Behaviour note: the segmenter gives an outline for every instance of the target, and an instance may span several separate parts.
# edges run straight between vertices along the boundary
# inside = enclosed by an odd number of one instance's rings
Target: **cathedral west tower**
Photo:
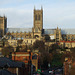
[[[2,37],[6,34],[7,22],[7,18],[5,16],[1,17],[0,15],[0,37]]]

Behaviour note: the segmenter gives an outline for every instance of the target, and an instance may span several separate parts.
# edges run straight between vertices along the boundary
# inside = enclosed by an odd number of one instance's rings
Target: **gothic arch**
[[[35,35],[35,38],[39,38],[39,36],[37,35]]]

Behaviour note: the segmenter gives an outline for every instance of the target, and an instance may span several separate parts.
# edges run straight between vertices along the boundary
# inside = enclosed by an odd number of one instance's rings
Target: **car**
[[[55,73],[54,72],[54,70],[48,72],[51,74]]]

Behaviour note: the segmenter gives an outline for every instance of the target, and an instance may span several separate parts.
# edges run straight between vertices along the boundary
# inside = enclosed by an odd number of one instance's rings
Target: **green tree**
[[[62,54],[58,54],[58,53],[54,55],[53,54],[53,58],[51,64],[53,66],[62,66],[62,64],[63,64],[61,60],[62,56]]]

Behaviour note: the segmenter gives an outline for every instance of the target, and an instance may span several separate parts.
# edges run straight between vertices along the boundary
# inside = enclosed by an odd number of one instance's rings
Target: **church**
[[[37,40],[41,40],[45,41],[45,44],[51,46],[49,45],[57,43],[62,47],[66,47],[70,48],[75,47],[75,29],[59,29],[58,27],[54,29],[43,29],[43,8],[42,8],[39,10],[38,10],[34,8],[34,10],[33,15],[34,13],[33,19],[34,17],[33,22],[33,28],[7,28],[7,17],[3,16],[2,18],[0,15],[0,36],[1,38],[5,37],[8,41],[10,45],[17,46],[17,40],[23,40],[22,44],[25,45],[31,45]],[[45,38],[49,38],[48,37],[50,38],[46,41]]]

